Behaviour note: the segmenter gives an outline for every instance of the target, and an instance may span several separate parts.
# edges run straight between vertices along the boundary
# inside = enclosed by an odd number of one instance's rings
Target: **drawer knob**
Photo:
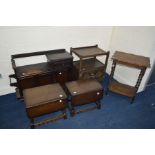
[[[63,100],[59,100],[60,104],[62,101]]]
[[[100,92],[97,92],[97,95],[100,95]]]
[[[59,72],[59,75],[63,74],[61,73],[63,72]]]
[[[60,93],[59,97],[63,97],[62,93],[61,95]]]

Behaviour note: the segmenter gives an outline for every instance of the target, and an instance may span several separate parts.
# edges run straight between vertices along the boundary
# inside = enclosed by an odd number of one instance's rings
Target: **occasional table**
[[[74,48],[71,48],[70,52],[72,53],[70,54],[74,54],[79,57],[80,60],[76,61],[74,61],[74,76],[76,80],[81,79],[96,79],[100,81],[103,80],[103,79],[106,69],[108,61],[109,55],[110,52],[108,50],[107,52],[98,47],[98,45],[94,45],[96,46],[90,46]],[[97,59],[97,56],[105,56],[105,62],[103,63]]]
[[[143,77],[148,66],[149,68],[150,66],[150,61],[149,57],[146,57],[133,54],[126,53],[124,52],[116,51],[112,57],[113,62],[112,65],[110,77],[108,89],[109,90],[116,93],[127,96],[132,98],[131,102],[132,104],[134,100],[139,87],[141,83]],[[113,81],[112,81],[116,67],[117,63],[118,65],[122,65],[138,69],[140,70],[140,74],[139,75],[136,83],[135,86],[130,86],[119,82]]]

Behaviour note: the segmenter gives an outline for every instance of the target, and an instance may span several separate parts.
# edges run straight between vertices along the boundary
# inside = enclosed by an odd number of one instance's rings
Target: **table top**
[[[116,51],[112,57],[112,59],[118,62],[118,63],[133,67],[137,68],[150,67],[150,61],[149,57],[146,57],[138,55],[128,53],[117,51]]]
[[[26,89],[23,91],[24,100],[26,104],[27,109],[28,108],[36,106],[45,104],[51,102],[63,99],[66,99],[67,97],[64,91],[61,87],[60,84],[56,83],[55,84],[51,84],[37,87]]]
[[[80,94],[87,93],[93,91],[103,90],[103,88],[101,84],[96,80],[92,79],[88,80],[80,80],[68,82],[67,81],[66,86],[72,96],[78,95]]]
[[[90,47],[72,48],[72,52],[76,54],[78,57],[83,58],[88,57],[92,57],[97,56],[104,55],[107,53],[105,51],[101,49],[96,46],[90,46]]]
[[[61,53],[49,54],[51,53],[47,54],[46,54],[48,61],[52,62],[55,61],[69,59],[73,59],[72,55],[67,52],[63,52],[65,53]]]

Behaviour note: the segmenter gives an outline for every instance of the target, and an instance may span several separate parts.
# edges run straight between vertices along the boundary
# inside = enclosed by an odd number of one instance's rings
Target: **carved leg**
[[[34,121],[34,119],[32,118],[30,118],[30,122],[31,122],[30,128],[33,129],[35,128]]]
[[[141,83],[141,82],[146,70],[146,68],[143,68],[143,70],[142,68],[138,77],[138,79],[135,86],[136,89],[135,96],[136,94]],[[131,104],[134,102],[135,98],[135,97],[136,96],[132,97]]]
[[[64,119],[67,119],[67,115],[66,110],[67,109],[62,110],[63,116],[64,114]]]
[[[109,86],[110,82],[112,79],[113,78],[116,67],[116,63],[117,62],[113,61],[111,69],[110,77],[109,78],[108,84]],[[109,90],[109,88],[107,88],[106,95],[108,94]]]
[[[146,70],[146,68],[143,68],[143,70],[142,68],[138,77],[138,79],[136,83],[135,87],[138,91],[139,85],[140,87],[141,82]]]
[[[97,109],[101,109],[101,105],[100,101],[98,101],[96,102],[97,108]]]

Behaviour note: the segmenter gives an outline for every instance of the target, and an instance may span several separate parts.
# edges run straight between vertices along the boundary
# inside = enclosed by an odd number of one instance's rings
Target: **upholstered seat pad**
[[[23,91],[24,100],[26,104],[26,106],[27,108],[36,106],[48,103],[54,101],[62,99],[66,99],[67,97],[64,91],[61,87],[60,84],[56,83],[57,84],[51,84],[37,87],[26,89]]]
[[[96,80],[79,80],[77,81],[68,82],[67,81],[66,86],[71,94],[72,96],[81,94],[93,91],[102,90],[103,90],[103,88],[101,84]]]

